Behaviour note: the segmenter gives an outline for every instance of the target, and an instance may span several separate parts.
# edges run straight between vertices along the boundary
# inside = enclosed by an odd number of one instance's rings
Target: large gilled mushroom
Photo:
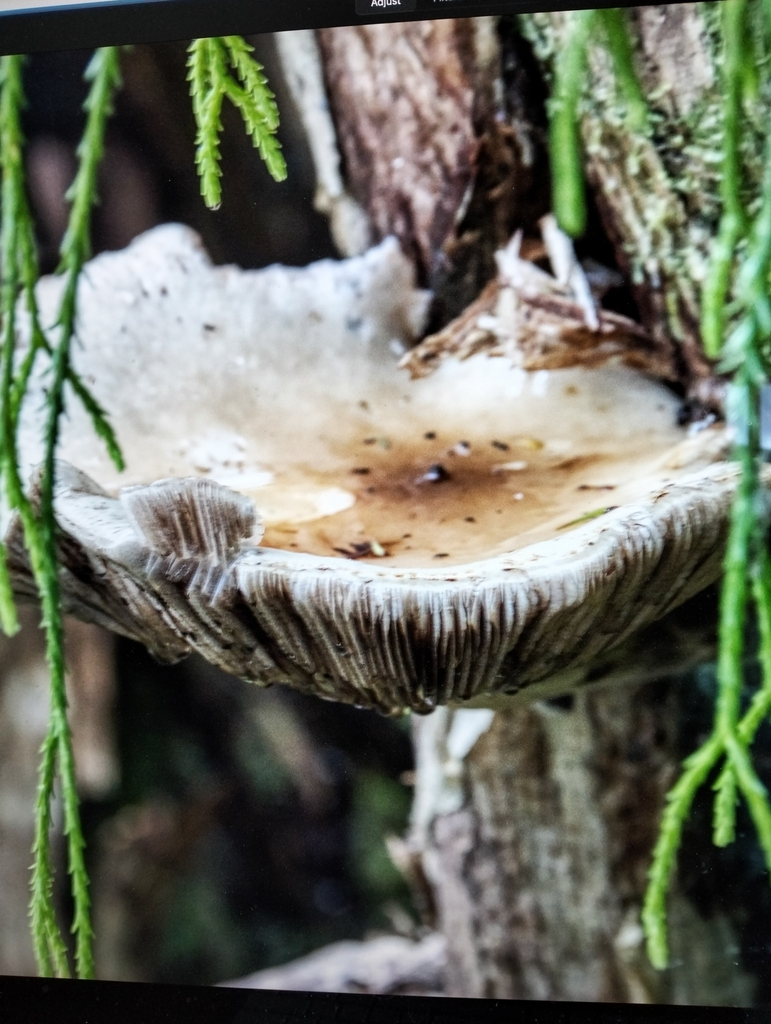
[[[627,365],[531,371],[504,349],[444,354],[432,374],[412,379],[398,361],[423,328],[428,297],[414,287],[411,267],[391,239],[353,260],[249,272],[211,265],[193,233],[170,225],[141,236],[125,251],[95,258],[82,278],[75,364],[109,413],[126,455],[127,471],[117,475],[75,403],[64,427],[56,499],[67,610],[139,640],[167,661],[195,649],[230,673],[264,683],[284,682],[320,696],[392,712],[513,694],[542,681],[561,689],[580,679],[591,661],[695,594],[718,577],[735,472],[723,459],[725,432],[714,426],[692,436],[677,424],[678,399],[662,385]],[[31,476],[40,458],[36,420],[41,404],[33,394],[26,404],[21,451]],[[9,542],[16,586],[32,590],[17,523],[11,524]],[[39,290],[44,311],[53,311],[61,281],[47,278]],[[485,312],[479,321],[488,333],[496,327]]]

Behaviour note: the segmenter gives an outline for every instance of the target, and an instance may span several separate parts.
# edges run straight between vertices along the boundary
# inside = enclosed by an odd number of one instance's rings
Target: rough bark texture
[[[428,276],[432,272],[438,251],[451,231],[472,178],[478,144],[473,122],[476,71],[473,22],[465,19],[410,24],[345,27],[320,31],[328,86],[339,125],[339,138],[349,180],[364,205],[380,238],[395,234]]]
[[[493,252],[507,241],[538,161],[537,151],[523,117],[510,122],[502,113],[506,101],[499,75],[501,52],[495,21],[487,18],[327,29],[319,33],[329,94],[349,187],[369,215],[377,239],[394,233],[414,260],[423,279],[436,293],[434,316],[438,324],[459,313],[494,274]]]
[[[673,968],[658,976],[647,963],[639,919],[651,849],[656,837],[663,796],[676,777],[679,762],[681,713],[675,689],[657,685],[599,690],[577,696],[571,701],[498,712],[466,756],[452,756],[463,728],[462,717],[486,712],[437,712],[432,720],[416,723],[420,788],[439,771],[442,785],[434,785],[431,811],[426,813],[426,793],[418,793],[412,840],[433,893],[439,927],[448,943],[447,991],[453,995],[505,998],[693,1003],[751,1005],[756,985],[750,973],[736,964],[737,924],[743,913],[737,906],[719,909],[678,888],[671,901]],[[710,871],[709,833],[701,837],[706,870]]]
[[[436,294],[431,326],[437,330],[468,306],[494,274],[492,255],[517,226],[531,229],[535,218],[548,210],[548,171],[544,163],[542,91],[527,48],[510,21],[462,20],[331,29],[319,33],[328,89],[348,184],[370,217],[377,238],[394,232]],[[630,283],[644,328],[659,346],[674,346],[679,356],[678,374],[691,398],[707,408],[720,408],[723,392],[700,348],[699,294],[707,271],[709,244],[719,217],[719,56],[712,13],[699,4],[634,10],[629,18],[641,78],[652,109],[652,136],[631,137],[610,60],[601,46],[593,47],[581,116],[587,175],[605,232]],[[526,15],[520,22],[548,76],[565,43],[569,14]],[[756,189],[759,170],[752,164],[750,185]],[[757,141],[748,137],[745,150],[757,151]]]

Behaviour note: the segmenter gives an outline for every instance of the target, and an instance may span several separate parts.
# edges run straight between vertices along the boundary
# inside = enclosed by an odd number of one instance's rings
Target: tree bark
[[[415,724],[419,785],[412,830],[407,846],[433,893],[438,927],[448,946],[447,993],[452,995],[505,998],[728,1005],[752,1005],[758,985],[752,971],[737,964],[736,949],[741,946],[738,923],[746,911],[678,884],[670,900],[672,967],[657,974],[647,962],[639,918],[652,846],[656,838],[664,795],[676,777],[684,743],[681,699],[673,686],[656,684],[606,689],[577,695],[572,700],[498,712],[441,710]],[[710,848],[709,830],[693,835],[686,857],[700,859],[703,870],[715,872],[719,855]],[[464,755],[463,737],[485,729]]]
[[[506,117],[506,97],[501,76],[501,43],[494,18],[480,18],[320,30],[318,34],[331,108],[335,119],[344,172],[351,192],[368,214],[375,241],[394,234],[415,263],[420,279],[435,292],[434,324],[441,324],[460,313],[478,294],[495,273],[494,252],[506,243],[525,212],[529,222],[546,210],[543,193],[532,187],[542,163],[542,151],[533,135],[533,126],[522,113]]]
[[[768,897],[753,885],[750,900],[720,897],[685,867],[670,902],[672,968],[657,974],[646,960],[639,914],[665,794],[708,721],[688,719],[689,700],[710,709],[694,675],[676,683],[596,689],[559,702],[501,711],[439,711],[416,722],[417,780],[411,835],[393,851],[422,899],[427,917],[447,938],[449,993],[464,996],[729,1004],[763,1000],[747,939],[752,904]],[[375,237],[395,233],[435,293],[434,329],[465,308],[492,275],[492,252],[519,226],[528,234],[548,206],[542,186],[544,151],[543,85],[515,23],[486,20],[328,29],[318,34],[347,185],[369,216]],[[629,19],[644,89],[655,98],[651,137],[630,137],[609,59],[600,47],[593,48],[581,120],[588,180],[606,237],[633,292],[643,325],[656,342],[674,349],[683,391],[698,405],[718,409],[723,395],[699,339],[699,304],[709,245],[720,215],[714,136],[719,93],[714,25],[705,4],[635,10]],[[529,15],[518,23],[548,77],[565,41],[566,14]],[[724,861],[712,850],[707,820],[690,835],[682,861],[725,880]],[[733,863],[733,880],[751,877],[751,856]]]

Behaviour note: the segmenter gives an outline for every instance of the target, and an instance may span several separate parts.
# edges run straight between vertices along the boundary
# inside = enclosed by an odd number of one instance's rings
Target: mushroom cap
[[[164,225],[120,251],[91,261],[81,283],[76,367],[109,413],[128,461],[125,474],[116,474],[74,399],[63,429],[55,508],[62,533],[63,589],[68,610],[140,640],[161,658],[175,659],[194,649],[232,674],[267,684],[280,681],[331,699],[398,712],[513,693],[592,661],[718,578],[736,470],[722,460],[726,436],[713,427],[690,439],[677,423],[677,399],[664,387],[634,370],[616,367],[528,372],[485,354],[445,359],[433,375],[412,382],[397,362],[423,327],[428,296],[414,288],[411,267],[392,239],[352,260],[250,271],[211,265],[192,231]],[[39,394],[33,389],[22,416],[21,452],[30,473],[40,461]],[[17,523],[7,536],[17,590],[31,591]],[[51,321],[62,282],[53,278],[40,282],[40,304]]]

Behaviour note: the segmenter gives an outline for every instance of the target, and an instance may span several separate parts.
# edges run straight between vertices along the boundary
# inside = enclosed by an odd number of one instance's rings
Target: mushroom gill
[[[212,267],[190,230],[170,225],[145,234],[124,251],[94,259],[81,283],[78,367],[110,414],[126,455],[127,471],[118,477],[77,409],[63,430],[56,510],[62,533],[63,588],[69,611],[143,641],[158,656],[173,660],[193,649],[231,673],[263,683],[285,682],[321,696],[394,712],[511,693],[571,671],[612,649],[717,579],[736,474],[723,460],[724,431],[712,427],[691,438],[677,423],[677,400],[666,388],[635,370],[617,366],[530,371],[482,351],[462,361],[448,354],[432,374],[411,380],[398,361],[421,331],[428,297],[414,288],[409,265],[392,239],[354,260],[254,271]],[[22,457],[31,474],[39,460],[34,392],[24,407]],[[31,592],[18,524],[10,524],[8,539],[16,587]],[[39,289],[43,310],[54,308],[60,281],[47,278]]]

